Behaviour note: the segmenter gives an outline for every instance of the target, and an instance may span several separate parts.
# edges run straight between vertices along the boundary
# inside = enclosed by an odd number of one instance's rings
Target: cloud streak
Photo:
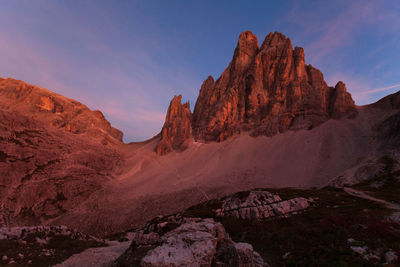
[[[396,88],[400,88],[400,83],[399,83],[397,84],[396,84],[384,87],[372,89],[367,90],[359,92],[355,92],[354,94],[360,96],[366,95],[370,95],[375,93],[388,91],[388,90]]]

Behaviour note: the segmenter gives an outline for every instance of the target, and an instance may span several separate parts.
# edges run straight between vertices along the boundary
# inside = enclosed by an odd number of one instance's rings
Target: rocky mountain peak
[[[322,73],[311,65],[306,65],[304,48],[298,47],[293,47],[290,39],[279,32],[269,33],[264,40],[260,48],[256,37],[250,30],[240,34],[236,48],[230,64],[216,81],[210,75],[202,84],[198,98],[195,105],[191,127],[194,139],[202,141],[222,141],[239,132],[248,131],[252,136],[263,135],[271,136],[289,130],[310,129],[332,118],[337,119],[354,116],[357,112],[355,105],[343,82],[339,82],[335,87],[329,87],[325,81]],[[168,139],[172,138],[173,131],[169,131]],[[172,118],[167,116],[167,121],[171,122]],[[182,119],[179,115],[173,118]],[[186,118],[184,122],[190,122]]]
[[[356,112],[354,102],[341,83],[336,89],[327,85],[321,72],[312,66],[305,63],[305,54],[302,47],[293,47],[290,39],[284,35],[278,32],[268,34],[259,50],[255,37],[249,31],[241,34],[231,63],[218,80],[212,85],[211,81],[204,82],[195,106],[193,122],[193,130],[195,138],[206,141],[221,141],[238,132],[247,131],[254,135],[266,135],[271,136],[290,129],[311,128],[320,124],[330,118],[340,118],[348,112]]]
[[[261,50],[272,49],[275,47],[280,47],[291,46],[291,40],[283,34],[279,32],[273,32],[275,33],[270,32],[265,38],[261,46]]]
[[[246,31],[241,33],[238,40],[237,46],[235,50],[232,62],[232,68],[234,72],[239,73],[244,71],[251,63],[255,55],[258,53],[259,49],[258,40],[256,36],[250,31]]]

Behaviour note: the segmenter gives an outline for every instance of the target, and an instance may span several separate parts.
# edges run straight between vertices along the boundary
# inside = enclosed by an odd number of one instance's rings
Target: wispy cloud
[[[368,96],[372,95],[376,93],[382,92],[386,92],[392,89],[399,88],[400,88],[400,83],[396,84],[384,87],[377,88],[364,90],[363,91],[355,92],[354,95],[356,97],[364,97],[364,98]]]
[[[311,61],[318,62],[338,48],[351,44],[353,35],[360,23],[367,17],[373,16],[374,6],[371,2],[360,5],[358,3],[354,3],[344,11],[329,21],[322,27],[323,31],[319,38],[308,46],[308,50],[313,52],[311,55]]]
[[[322,63],[327,55],[332,55],[337,49],[346,47],[355,43],[355,39],[363,27],[369,27],[378,25],[382,25],[381,30],[378,34],[393,33],[400,29],[400,15],[396,10],[400,7],[399,3],[390,2],[391,4],[380,1],[373,0],[368,2],[361,0],[352,0],[354,1],[309,2],[306,10],[303,2],[298,1],[293,3],[288,14],[281,24],[289,23],[294,30],[293,35],[297,39],[303,42],[310,60],[315,64]],[[393,5],[391,9],[386,7]]]

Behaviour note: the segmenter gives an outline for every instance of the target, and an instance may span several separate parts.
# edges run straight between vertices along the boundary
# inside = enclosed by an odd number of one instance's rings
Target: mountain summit
[[[204,141],[222,141],[239,132],[248,131],[254,136],[261,135],[271,136],[288,130],[309,129],[319,125],[331,118],[338,119],[342,117],[354,117],[357,113],[355,104],[344,83],[339,81],[335,87],[328,86],[319,70],[310,65],[306,65],[304,51],[302,47],[293,47],[290,39],[279,32],[269,33],[260,47],[256,36],[251,31],[241,32],[232,60],[221,76],[215,81],[210,75],[202,84],[198,98],[195,105],[191,127],[195,140]]]

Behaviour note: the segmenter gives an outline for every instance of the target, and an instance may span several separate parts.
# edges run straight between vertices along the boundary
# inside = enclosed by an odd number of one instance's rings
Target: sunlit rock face
[[[335,87],[329,87],[324,80],[322,73],[317,69],[310,65],[305,64],[304,50],[299,47],[293,47],[290,39],[278,32],[270,33],[259,48],[257,37],[249,31],[241,33],[231,63],[216,82],[209,76],[203,83],[195,107],[193,117],[193,134],[196,139],[207,141],[223,141],[234,134],[244,130],[249,131],[254,135],[264,135],[271,136],[290,129],[312,128],[331,118],[340,118],[346,116],[354,116],[356,112],[355,105],[343,82],[339,82]]]
[[[188,145],[192,138],[192,133],[191,122],[192,116],[188,102],[183,104],[181,103],[182,97],[181,95],[174,97],[171,101],[168,110],[165,122],[161,132],[161,139],[156,148],[156,152],[160,155],[164,155],[174,150],[184,150]]]
[[[16,112],[42,122],[47,125],[62,129],[75,134],[80,134],[89,136],[93,138],[99,138],[104,139],[104,142],[118,143],[122,141],[122,132],[115,128],[108,122],[100,111],[93,111],[84,105],[76,101],[57,94],[36,86],[31,85],[21,81],[8,78],[0,80],[0,108],[10,112]]]
[[[100,111],[92,111],[82,104],[41,88],[11,79],[0,79],[0,226],[5,226],[44,223],[71,210],[88,198],[92,193],[103,188],[104,184],[120,171],[123,160],[118,148],[121,143],[122,133],[110,125]]]
[[[254,136],[262,135],[271,136],[288,130],[311,129],[331,118],[354,117],[357,113],[355,104],[344,83],[339,81],[335,87],[329,87],[325,81],[322,72],[310,65],[305,65],[305,57],[303,48],[297,47],[293,48],[291,40],[282,34],[277,32],[269,34],[260,47],[256,36],[247,30],[240,35],[232,60],[228,67],[216,81],[210,75],[203,83],[194,110],[192,120],[189,107],[183,112],[180,102],[174,98],[168,111],[167,117],[162,132],[162,139],[156,150],[160,156],[174,150],[178,150],[187,145],[187,141],[192,133],[195,140],[200,141],[222,141],[237,133],[247,131]]]

